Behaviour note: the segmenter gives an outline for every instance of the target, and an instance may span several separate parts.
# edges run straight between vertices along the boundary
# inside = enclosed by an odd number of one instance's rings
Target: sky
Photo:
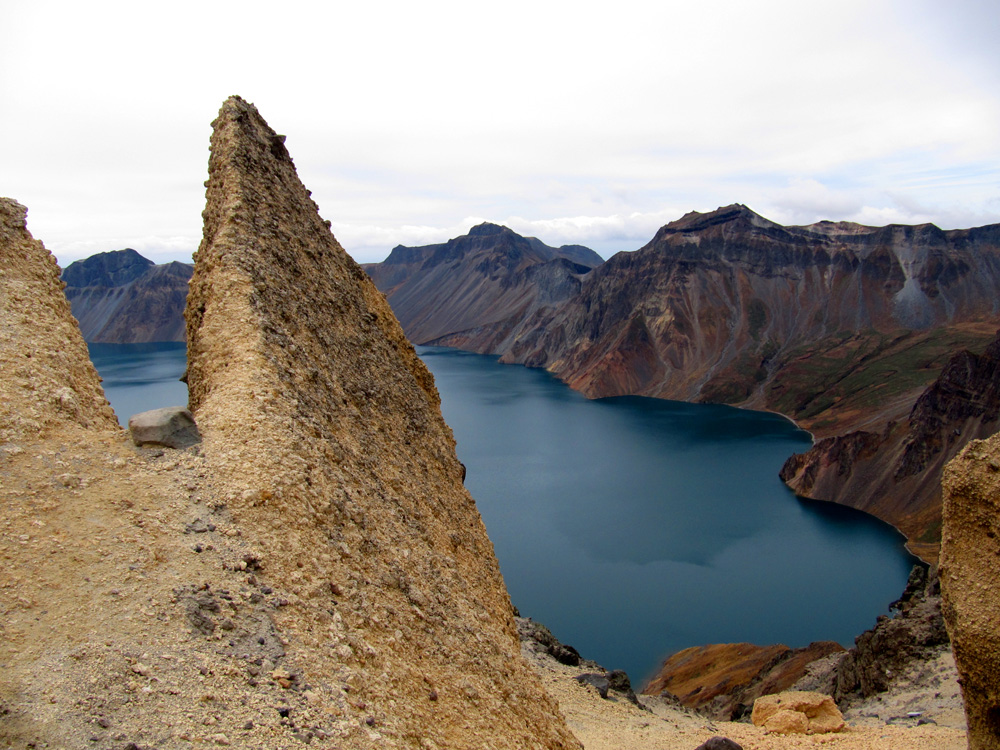
[[[845,219],[873,225],[932,222],[947,230],[1000,222],[1000,4],[994,0],[755,0],[568,2],[309,2],[65,2],[0,0],[0,137],[0,194],[28,206],[28,229],[65,264],[94,253],[131,247],[157,262],[190,259],[201,238],[211,123],[225,98],[235,93],[254,103],[273,129],[283,135],[301,178],[343,246],[358,262],[382,261],[394,246],[443,242],[486,220],[554,244],[587,244],[604,256],[644,246],[659,227],[687,213],[739,202],[783,225]]]

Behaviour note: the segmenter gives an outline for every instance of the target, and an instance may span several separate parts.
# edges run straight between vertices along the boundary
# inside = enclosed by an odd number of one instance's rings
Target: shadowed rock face
[[[797,494],[815,499],[836,501],[871,513],[898,526],[910,539],[909,547],[927,561],[935,561],[941,523],[941,477],[944,466],[970,441],[993,435],[1000,425],[1000,337],[996,338],[980,356],[968,351],[957,352],[947,363],[937,380],[920,395],[906,419],[891,425],[882,433],[860,431],[818,441],[810,451],[790,457],[779,475]]]
[[[130,249],[101,253],[71,264],[63,271],[62,278],[66,285],[65,292],[86,341],[98,343],[137,343],[185,340],[184,309],[192,265],[177,262],[157,265]]]
[[[420,740],[439,747],[576,747],[557,710],[520,657],[512,609],[480,516],[464,486],[451,432],[443,422],[433,378],[417,358],[382,295],[335,240],[297,176],[282,137],[273,132],[251,105],[234,96],[223,105],[213,131],[203,241],[197,253],[187,310],[190,397],[221,498],[255,538],[264,568],[292,584],[290,604],[277,619],[281,628],[304,635],[289,642],[309,681],[348,686],[347,700],[327,706],[350,721],[362,708],[382,746],[415,746]]]
[[[501,347],[513,328],[542,309],[550,307],[578,292],[581,278],[604,261],[595,252],[582,246],[549,247],[536,238],[524,238],[506,227],[485,223],[472,228],[467,234],[444,243],[420,247],[397,246],[384,262],[364,266],[376,285],[386,296],[409,339],[418,344],[434,343],[456,347],[459,340],[475,351],[491,351]]]
[[[949,463],[943,476],[944,502],[940,573],[942,593],[942,609],[960,677],[967,718],[970,750],[995,750],[1000,747],[1000,594],[997,583],[997,572],[1000,559],[1000,436],[995,435],[988,440],[971,442],[961,454]]]

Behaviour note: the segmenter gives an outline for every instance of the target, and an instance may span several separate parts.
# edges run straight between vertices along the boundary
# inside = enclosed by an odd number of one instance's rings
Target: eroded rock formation
[[[215,473],[219,497],[254,534],[267,571],[290,583],[290,605],[277,618],[279,626],[304,635],[293,644],[309,682],[326,681],[349,688],[328,710],[351,713],[351,704],[363,704],[384,738],[402,746],[428,740],[436,746],[562,747],[575,744],[550,701],[520,658],[511,605],[477,509],[464,487],[451,433],[443,421],[433,379],[413,351],[382,295],[337,243],[298,179],[283,142],[248,103],[231,97],[214,122],[203,241],[197,253],[187,310],[190,402],[204,438],[206,456]]]
[[[906,419],[889,425],[880,433],[858,431],[818,441],[810,451],[790,457],[779,475],[798,495],[815,499],[835,501],[869,512],[897,526],[908,536],[910,549],[928,562],[936,561],[941,524],[941,475],[944,467],[968,442],[994,434],[1000,426],[1000,336],[980,356],[966,350],[954,354],[935,381],[918,397]]]
[[[3,593],[0,684],[0,745],[5,747],[180,748],[195,746],[286,747],[313,742],[342,748],[578,748],[558,710],[521,657],[511,605],[475,504],[464,488],[451,434],[441,417],[434,382],[416,357],[380,293],[336,243],[298,179],[281,137],[270,130],[252,106],[235,97],[225,103],[214,126],[204,234],[188,310],[191,400],[205,441],[184,450],[134,447],[116,423],[62,291],[55,262],[27,233],[22,206],[0,202],[0,356],[4,370],[0,386],[0,589]]]
[[[3,365],[2,383],[4,395],[0,402],[0,444],[14,446],[70,424],[103,432],[117,430],[117,422],[105,398],[85,344],[65,298],[56,260],[28,231],[26,221],[27,209],[11,199],[3,198],[0,202],[1,304],[0,349]]]
[[[1000,598],[997,585],[997,572],[1000,567],[1000,434],[986,440],[972,442],[946,468],[944,476],[944,512],[940,570],[944,615],[960,676],[966,712],[970,750],[995,750],[1000,747]]]
[[[192,265],[178,262],[157,265],[130,249],[97,254],[71,264],[63,271],[62,278],[66,285],[65,292],[86,341],[98,343],[132,343],[185,341],[184,311]]]

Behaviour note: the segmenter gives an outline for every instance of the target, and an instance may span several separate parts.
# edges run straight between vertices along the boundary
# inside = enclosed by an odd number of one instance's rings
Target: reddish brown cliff
[[[825,641],[813,643],[806,647],[793,649],[783,645],[759,646],[747,643],[713,644],[685,649],[667,658],[657,674],[643,689],[642,693],[652,695],[669,694],[677,697],[685,707],[699,710],[715,719],[726,720],[740,718],[751,708],[756,698],[790,689],[803,675],[809,663],[832,654],[844,652],[844,648],[835,642]]]
[[[792,456],[781,470],[781,477],[798,495],[846,504],[877,516],[899,527],[909,539],[911,549],[926,560],[936,561],[941,527],[941,477],[944,466],[970,441],[994,434],[1000,425],[1000,336],[980,356],[966,350],[953,355],[935,382],[919,396],[906,419],[889,424],[881,433],[858,431],[818,441],[809,452]]]

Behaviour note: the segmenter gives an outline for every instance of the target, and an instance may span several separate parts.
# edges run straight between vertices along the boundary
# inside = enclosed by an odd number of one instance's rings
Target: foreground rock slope
[[[940,573],[943,602],[942,608],[960,676],[967,717],[970,750],[995,750],[1000,747],[1000,600],[997,589],[997,572],[1000,559],[1000,434],[985,440],[972,442],[947,467],[944,478],[944,510]]]
[[[0,647],[0,746],[186,749],[191,746],[290,747],[318,740],[328,747],[515,748],[579,747],[553,703],[521,657],[511,605],[475,504],[465,490],[451,434],[441,418],[436,390],[380,295],[334,239],[296,175],[282,139],[271,131],[250,104],[233,97],[222,106],[213,135],[204,233],[188,307],[191,400],[204,443],[182,450],[135,448],[117,426],[66,303],[53,259],[26,233],[23,208],[5,202],[2,218],[3,354],[0,506],[4,509],[0,556],[3,617]]]
[[[178,262],[157,265],[130,248],[97,254],[69,265],[62,273],[62,279],[66,284],[65,292],[86,342],[101,343],[183,342],[185,337],[184,311],[192,265]]]

